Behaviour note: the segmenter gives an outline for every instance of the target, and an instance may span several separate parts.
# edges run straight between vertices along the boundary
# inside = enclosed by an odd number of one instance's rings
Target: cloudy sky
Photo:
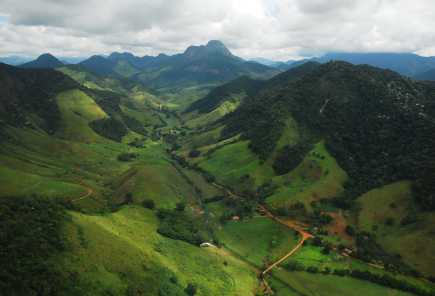
[[[205,43],[211,39],[221,39],[234,53],[246,58],[263,57],[282,60],[317,55],[330,51],[375,52],[414,52],[424,55],[435,55],[435,0],[223,0],[0,0],[0,56],[19,54],[34,56],[47,51],[60,56],[86,56],[97,53],[104,54],[116,51],[129,51],[138,55],[182,52],[188,45]]]

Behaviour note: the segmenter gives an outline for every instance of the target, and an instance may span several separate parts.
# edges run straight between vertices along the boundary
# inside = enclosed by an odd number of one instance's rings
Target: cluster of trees
[[[289,172],[298,166],[304,158],[307,152],[311,149],[310,145],[300,143],[296,145],[292,146],[287,145],[282,148],[278,153],[274,161],[273,166],[274,171],[277,175],[281,175],[285,174]]]
[[[185,204],[181,203],[178,203],[175,209],[170,210],[168,209],[159,209],[157,212],[157,216],[159,219],[159,226],[157,230],[159,234],[166,236],[173,239],[181,240],[185,241],[194,245],[198,245],[207,240],[208,235],[204,223],[201,219],[197,217],[193,217],[185,212]]]
[[[0,215],[1,219],[0,228],[0,292],[5,295],[58,295],[64,289],[65,281],[54,260],[65,248],[64,238],[62,232],[62,228],[66,218],[66,213],[61,205],[53,201],[35,196],[29,197],[3,197],[0,201]]]
[[[98,134],[102,136],[115,141],[120,142],[125,135],[127,135],[128,131],[124,124],[120,121],[111,117],[105,118],[93,121],[89,123],[89,126]]]

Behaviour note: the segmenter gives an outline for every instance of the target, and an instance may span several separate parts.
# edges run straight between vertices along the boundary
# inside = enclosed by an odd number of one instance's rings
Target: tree
[[[186,206],[184,202],[178,202],[176,205],[176,210],[182,212],[184,211]]]
[[[351,236],[354,236],[355,234],[355,230],[352,226],[348,225],[347,225],[345,229],[346,233]]]
[[[128,192],[125,196],[125,204],[129,204],[133,203],[133,194],[130,192]]]
[[[189,157],[191,158],[195,158],[200,156],[201,152],[198,150],[191,150],[189,153]]]
[[[145,199],[142,203],[143,207],[153,210],[155,207],[155,202],[151,199]]]
[[[189,294],[187,295],[192,296],[196,294],[197,290],[196,286],[194,284],[190,283],[189,282],[185,290],[186,294]]]

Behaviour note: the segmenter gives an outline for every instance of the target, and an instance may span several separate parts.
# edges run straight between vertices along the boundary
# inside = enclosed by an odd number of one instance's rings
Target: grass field
[[[244,141],[240,141],[233,144],[230,144],[223,147],[214,152],[210,157],[205,159],[199,163],[200,167],[214,175],[219,182],[235,187],[240,184],[240,180],[242,176],[249,175],[253,177],[255,181],[254,182],[257,186],[261,185],[264,181],[273,176],[273,172],[271,167],[266,165],[262,165],[259,159],[248,147],[248,142]]]
[[[231,221],[226,223],[217,233],[218,239],[230,250],[257,266],[263,266],[275,261],[287,254],[297,243],[299,238],[295,233],[286,227],[276,223],[268,218],[262,217],[253,217],[255,218],[238,221]]]
[[[119,295],[124,294],[129,290],[143,288],[146,295],[158,295],[159,288],[165,284],[165,280],[161,273],[172,274],[176,277],[178,285],[184,287],[189,283],[194,283],[198,288],[198,295],[253,295],[257,282],[254,271],[247,265],[241,261],[220,250],[208,249],[202,249],[180,241],[171,240],[156,234],[157,221],[152,211],[137,207],[126,207],[116,213],[104,216],[94,216],[72,213],[73,218],[67,229],[71,250],[62,258],[66,271],[76,276],[85,295]]]

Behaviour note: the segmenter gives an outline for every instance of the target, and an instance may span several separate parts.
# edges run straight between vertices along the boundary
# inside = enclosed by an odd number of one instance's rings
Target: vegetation
[[[0,211],[1,221],[0,230],[2,234],[0,238],[0,267],[0,290],[7,295],[58,295],[65,287],[65,282],[53,259],[65,250],[64,238],[62,233],[62,229],[66,219],[66,214],[63,208],[56,202],[34,196],[28,197],[3,197],[0,201]]]

